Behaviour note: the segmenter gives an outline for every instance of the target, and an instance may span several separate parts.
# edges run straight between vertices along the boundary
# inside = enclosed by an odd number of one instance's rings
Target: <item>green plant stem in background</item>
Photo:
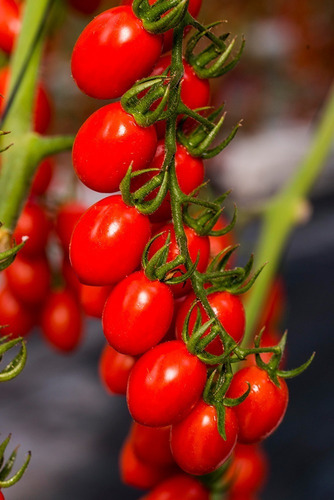
[[[288,184],[268,205],[263,214],[263,224],[259,241],[255,253],[255,263],[256,267],[264,262],[268,263],[253,287],[246,305],[247,327],[243,342],[244,347],[251,343],[263,305],[278,268],[283,250],[292,231],[303,218],[307,204],[307,197],[324,164],[331,148],[334,132],[334,85],[333,85],[322,117],[317,130],[309,153],[299,167],[295,176]]]
[[[73,141],[72,137],[62,137],[44,138],[32,132],[33,108],[38,73],[43,47],[43,39],[42,35],[46,19],[54,0],[27,0],[24,10],[24,15],[22,27],[16,48],[11,61],[11,79],[9,89],[9,103],[2,129],[10,132],[10,135],[3,136],[0,149],[12,142],[13,146],[2,154],[2,166],[0,176],[0,221],[3,225],[2,230],[3,235],[12,232],[15,227],[18,218],[28,194],[32,179],[38,165],[43,158],[52,154],[71,149]]]

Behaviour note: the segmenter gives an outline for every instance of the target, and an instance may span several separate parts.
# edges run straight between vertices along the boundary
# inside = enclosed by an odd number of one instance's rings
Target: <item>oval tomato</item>
[[[96,17],[88,24],[79,37],[74,47],[71,62],[72,75],[78,87],[89,96],[101,99],[113,99],[121,97],[136,81],[148,75],[152,69],[161,52],[162,44],[162,36],[148,33],[143,27],[141,20],[136,17],[129,6],[118,6],[105,11]],[[123,66],[126,60],[126,67]]]
[[[14,43],[20,31],[21,27],[21,23],[20,16],[19,7],[18,3],[14,0],[0,0],[0,49],[9,54],[12,51]]]
[[[4,286],[0,291],[0,325],[5,326],[0,329],[0,335],[2,336],[10,334],[12,338],[27,335],[37,321],[37,313],[33,308],[26,306],[14,296],[7,286]]]
[[[50,293],[46,300],[42,313],[41,324],[43,334],[46,339],[53,347],[62,352],[68,352],[77,348],[82,338],[82,315],[77,301],[73,293],[68,290],[58,290]]]
[[[70,246],[70,258],[73,269],[82,283],[89,285],[110,285],[116,283],[135,270],[140,264],[142,253],[150,236],[150,225],[148,217],[141,214],[134,208],[126,206],[120,195],[105,198],[96,203],[85,212],[78,222],[72,234]]]
[[[178,474],[163,481],[144,497],[141,497],[141,500],[209,500],[210,496],[209,492],[199,481],[192,477],[185,474]]]
[[[247,444],[255,443],[264,439],[274,432],[284,417],[288,402],[288,389],[284,379],[279,378],[280,387],[277,387],[270,379],[268,373],[255,366],[243,368],[235,374],[233,378],[227,394],[228,398],[238,398],[247,391],[248,386],[247,382],[250,384],[251,390],[245,401],[238,405],[234,409],[238,419],[239,427],[239,434],[238,441]]]
[[[170,341],[158,345],[145,353],[136,363],[130,374],[127,391],[127,399],[129,410],[134,420],[141,424],[156,427],[163,427],[182,419],[194,407],[202,393],[206,380],[206,367],[196,356],[189,353],[185,345],[179,341]]]
[[[169,466],[175,463],[170,448],[170,426],[164,427],[150,427],[141,425],[135,422],[133,422],[131,430],[131,438],[134,451],[137,456],[141,461],[161,466]]]
[[[232,461],[224,480],[231,481],[230,494],[235,495],[249,494],[257,492],[264,484],[268,471],[268,461],[263,449],[256,445],[244,445],[237,443],[233,453]]]
[[[76,224],[87,208],[81,203],[77,201],[70,201],[65,203],[58,207],[56,215],[55,226],[55,230],[62,246],[66,253],[69,251],[69,246],[73,230]]]
[[[103,313],[102,322],[104,335],[111,346],[121,353],[133,355],[142,354],[155,345],[164,337],[172,321],[174,305],[173,296],[168,286],[158,281],[150,281],[142,270],[130,275],[116,285],[107,299]]]
[[[54,160],[51,158],[47,158],[42,161],[38,167],[33,179],[31,187],[31,194],[39,196],[44,194],[48,188],[52,179],[53,174],[54,170]]]
[[[125,112],[119,102],[115,102],[99,109],[86,120],[79,130],[74,142],[72,155],[74,168],[80,180],[91,189],[100,192],[114,192],[119,190],[119,185],[132,163],[132,171],[147,168],[155,153],[157,142],[155,127],[151,126],[146,128],[140,127],[131,115]]]
[[[106,286],[93,286],[85,285],[80,283],[79,289],[80,291],[80,301],[84,311],[86,315],[97,318],[101,318],[106,301],[111,292],[112,287]]]
[[[50,223],[44,208],[34,202],[28,201],[23,210],[19,218],[13,235],[15,239],[16,243],[20,243],[24,237],[28,237],[28,239],[20,252],[24,255],[33,257],[44,253],[47,244],[50,228]]]
[[[134,357],[119,353],[110,346],[106,345],[103,350],[99,362],[99,374],[102,382],[107,391],[113,394],[125,395],[126,391],[129,374],[136,361]]]
[[[218,431],[217,424],[217,412],[214,406],[208,405],[202,399],[193,410],[181,421],[173,425],[171,431],[171,448],[173,456],[177,464],[186,472],[193,475],[202,475],[212,472],[222,465],[228,458],[232,452],[237,440],[238,430],[238,424],[236,416],[233,409],[229,408],[225,408],[225,423],[226,441],[221,437]]]
[[[199,253],[199,261],[197,265],[197,270],[202,272],[206,269],[209,259],[210,246],[209,245],[209,240],[207,236],[200,236],[192,229],[186,226],[184,226],[190,256],[192,261],[195,262]],[[168,223],[158,230],[158,233],[163,233],[157,237],[150,247],[149,258],[151,258],[166,242],[169,233],[171,238],[167,260],[167,262],[171,261],[179,255],[179,251],[177,243],[173,223]],[[184,295],[192,288],[189,280],[180,284],[172,285],[171,289],[175,297],[179,297]],[[185,267],[182,265],[176,269],[180,270],[175,273],[175,276],[179,276],[180,274],[185,272]]]
[[[235,341],[239,343],[243,337],[245,330],[245,313],[243,305],[239,296],[231,294],[228,292],[216,292],[208,295],[208,300],[216,315],[226,331]],[[176,337],[181,340],[184,322],[192,304],[196,297],[192,292],[181,305],[176,318]],[[209,318],[202,305],[200,303],[192,312],[190,316],[189,327],[189,333],[192,333],[193,326],[194,328],[198,307],[202,318],[202,323],[205,323]],[[218,336],[207,346],[206,350],[210,353],[218,356],[222,354],[224,350],[222,343]],[[208,329],[204,336],[212,329]]]

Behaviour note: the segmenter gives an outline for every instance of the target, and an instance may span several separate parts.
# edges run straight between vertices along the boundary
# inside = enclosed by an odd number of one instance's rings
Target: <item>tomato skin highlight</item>
[[[127,390],[127,399],[129,410],[134,420],[143,425],[158,427],[166,426],[180,420],[190,412],[200,397],[204,388],[206,380],[206,366],[195,356],[189,353],[184,343],[179,341],[170,341],[158,345],[145,353],[136,363],[130,374]]]
[[[132,163],[132,171],[147,168],[155,153],[157,144],[156,130],[154,126],[144,128],[139,126],[131,115],[125,112],[119,101],[98,109],[86,120],[79,130],[74,142],[72,156],[74,169],[79,178],[87,187],[98,192],[111,193],[119,190],[119,185]]]
[[[256,366],[250,366],[242,369],[235,374],[233,378],[227,394],[228,398],[237,398],[246,392],[248,387],[247,382],[250,384],[251,390],[245,401],[238,405],[234,409],[238,419],[239,427],[239,433],[238,440],[240,443],[249,444],[255,443],[264,439],[274,432],[284,417],[288,402],[288,389],[284,379],[279,378],[280,387],[276,387],[269,377],[267,373]]]
[[[103,199],[91,206],[80,218],[72,234],[70,246],[70,256],[71,264],[80,281],[88,285],[113,285],[135,270],[140,264],[142,253],[150,236],[150,225],[148,217],[141,214],[134,208],[126,206],[120,195],[114,195]],[[136,246],[129,243],[131,239],[136,242]]]
[[[14,43],[20,31],[21,27],[21,22],[20,15],[19,6],[17,2],[13,0],[0,0],[0,49],[9,54],[10,54],[13,48]]]
[[[165,480],[158,485],[144,497],[141,497],[141,500],[210,500],[210,496],[209,492],[198,480],[188,475],[180,473]]]
[[[164,337],[172,321],[174,306],[173,296],[168,286],[158,281],[150,281],[142,270],[133,273],[117,284],[108,297],[103,312],[102,323],[104,335],[111,346],[118,351],[124,354],[137,355],[142,354],[155,345]]]
[[[131,436],[134,452],[141,461],[161,466],[168,466],[175,464],[170,447],[170,426],[162,427],[150,427],[141,425],[134,421],[131,428]]]
[[[99,362],[99,373],[101,381],[106,390],[111,394],[124,395],[126,394],[127,383],[130,372],[136,361],[135,357],[119,353],[110,346],[106,344],[101,354]]]
[[[193,410],[181,421],[173,425],[171,431],[171,448],[173,456],[177,464],[186,472],[193,475],[202,475],[212,472],[222,465],[228,458],[232,452],[237,440],[238,432],[238,424],[236,416],[232,408],[225,408],[225,421],[226,441],[221,437],[218,431],[217,424],[217,413],[215,407],[207,404],[201,399]]]
[[[89,23],[80,35],[73,49],[71,64],[72,75],[78,87],[89,96],[101,99],[115,99],[121,97],[137,80],[149,75],[161,52],[162,46],[162,37],[158,35],[152,35],[145,30],[142,23],[134,14],[130,6],[118,6],[102,12]],[[126,60],[126,69],[123,67]]]
[[[223,327],[227,332],[236,342],[240,342],[243,337],[245,330],[245,313],[243,305],[239,296],[231,294],[228,292],[216,292],[208,295],[208,300]],[[190,293],[180,307],[176,319],[176,337],[181,340],[182,338],[182,331],[184,322],[192,304],[196,297],[194,293]],[[221,340],[218,336],[207,346],[206,351],[215,355],[221,355],[224,350]],[[190,315],[189,328],[189,333],[191,333],[195,323],[197,312],[197,308],[195,308]],[[209,318],[201,304],[199,304],[199,308],[202,319],[202,324],[209,320]],[[210,332],[209,328],[206,332]],[[203,337],[207,334],[205,333]]]

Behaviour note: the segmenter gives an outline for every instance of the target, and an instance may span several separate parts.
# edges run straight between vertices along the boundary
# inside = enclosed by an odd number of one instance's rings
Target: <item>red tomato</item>
[[[161,52],[162,44],[162,36],[148,33],[143,27],[142,21],[137,18],[129,6],[118,6],[105,11],[96,17],[88,24],[79,37],[74,47],[71,62],[72,75],[78,87],[89,96],[101,99],[113,99],[121,97],[137,80],[149,75]],[[126,68],[123,66],[126,60]]]
[[[131,370],[136,361],[134,357],[119,353],[110,346],[106,345],[103,350],[99,362],[99,372],[100,378],[106,390],[112,394],[125,395],[127,386],[128,378]]]
[[[87,209],[83,204],[76,201],[68,201],[59,207],[56,214],[55,227],[56,232],[58,237],[65,252],[69,252],[69,246],[73,230],[75,226],[79,219]]]
[[[238,443],[234,450],[231,466],[229,468],[225,480],[231,481],[230,494],[235,495],[250,494],[258,491],[264,484],[268,471],[268,461],[263,449],[256,445],[243,445]]]
[[[133,171],[147,168],[156,150],[157,141],[155,127],[151,126],[146,128],[140,127],[131,115],[125,112],[119,102],[115,102],[99,109],[91,115],[81,127],[75,139],[72,154],[74,168],[80,180],[91,189],[100,192],[114,192],[119,190],[119,185],[126,173],[131,163]]]
[[[121,353],[133,355],[142,354],[155,345],[164,337],[172,321],[174,305],[173,296],[168,286],[158,281],[150,281],[143,271],[137,271],[127,277],[115,286],[108,298],[103,312],[102,323],[104,334],[109,344]]]
[[[12,337],[26,336],[35,324],[37,318],[37,314],[31,307],[27,307],[14,296],[8,287],[4,286],[0,292],[0,325],[6,326],[0,329],[0,336],[11,334]]]
[[[164,427],[149,427],[141,425],[135,422],[133,422],[131,430],[131,438],[134,451],[138,458],[142,461],[163,467],[171,465],[175,463],[170,448],[170,426]]]
[[[47,158],[41,162],[34,176],[33,181],[31,187],[31,194],[39,196],[44,194],[48,188],[52,179],[53,174],[54,170],[54,160],[51,158]]]
[[[23,210],[19,218],[13,235],[17,243],[21,243],[23,237],[27,236],[29,238],[20,252],[24,255],[33,257],[44,253],[47,244],[50,228],[50,223],[44,209],[39,205],[33,202],[28,201]]]
[[[182,145],[177,144],[175,159],[176,176],[181,190],[186,194],[190,193],[202,183],[204,179],[204,167],[202,159],[192,157]],[[150,220],[154,222],[166,221],[171,218],[170,196],[168,192],[166,197],[157,211],[150,215]],[[154,159],[150,165],[149,168],[161,169],[165,154],[165,145],[163,140],[159,140]],[[150,173],[144,174],[134,179],[132,183],[133,188],[137,189],[159,172],[155,171]],[[157,189],[146,198],[152,200],[159,190]]]
[[[0,49],[7,53],[11,52],[13,48],[14,42],[20,31],[21,25],[19,7],[18,3],[14,0],[0,0]]]
[[[121,478],[124,483],[130,486],[141,489],[149,489],[153,487],[171,474],[175,470],[164,467],[159,467],[140,461],[134,452],[131,439],[127,439],[124,444],[121,451],[119,464],[120,468]]]
[[[70,258],[72,266],[82,283],[90,285],[110,285],[116,283],[135,270],[140,264],[142,253],[150,237],[150,225],[148,217],[141,214],[134,208],[126,206],[120,195],[106,197],[96,203],[85,212],[78,222],[73,232],[70,247]]]
[[[243,337],[245,329],[245,311],[241,300],[239,296],[231,294],[228,292],[216,292],[208,295],[208,300],[216,315],[226,331],[235,341],[239,343]],[[182,331],[184,322],[192,304],[196,297],[194,293],[191,293],[182,304],[179,310],[176,320],[176,337],[181,340],[182,338]],[[221,340],[218,336],[207,346],[206,350],[212,354],[221,355],[224,350]],[[197,314],[197,308],[195,308],[190,315],[189,328],[190,334],[194,326]],[[199,303],[199,307],[202,319],[203,325],[209,318],[202,305]],[[212,330],[209,328],[208,333]]]
[[[235,412],[237,416],[239,425],[239,434],[238,441],[241,443],[250,444],[264,439],[274,432],[284,417],[288,402],[288,389],[285,380],[279,378],[280,387],[275,386],[269,377],[267,373],[256,366],[252,366],[243,368],[235,374],[227,394],[228,398],[237,398],[246,392],[248,387],[247,382],[250,384],[251,390],[245,401],[235,407]]]
[[[217,255],[226,248],[230,246],[234,246],[236,243],[234,235],[232,230],[225,235],[221,236],[209,236],[210,242],[210,254],[212,258]],[[221,215],[216,223],[213,227],[213,230],[217,231],[223,229],[229,224],[227,220]],[[229,261],[229,267],[231,267],[235,260],[234,254],[233,254]]]
[[[208,79],[202,79],[198,77],[192,67],[183,59],[184,73],[181,83],[181,98],[184,104],[190,108],[193,109],[204,107],[209,105],[210,100],[210,84]],[[152,75],[159,75],[163,73],[171,63],[171,54],[168,54],[161,57],[156,64],[152,72]],[[159,121],[156,125],[159,138],[164,137],[165,133],[165,121]]]
[[[210,496],[209,491],[196,479],[185,474],[179,474],[166,479],[153,489],[153,490],[143,497],[141,497],[141,500],[209,500]]]
[[[93,286],[85,285],[80,283],[79,287],[80,291],[80,298],[81,304],[86,315],[92,317],[101,318],[104,307],[107,299],[110,294],[112,287],[106,286]]]
[[[66,287],[70,289],[76,296],[77,297],[79,297],[80,293],[80,286],[81,284],[70,263],[68,254],[64,254],[62,259],[61,268],[61,274],[64,281],[65,281]]]
[[[51,113],[52,115],[50,100],[46,91],[40,82],[37,87],[35,98],[34,108],[33,112],[34,130],[41,134],[46,132],[51,120]],[[0,115],[2,111],[4,106],[4,105],[8,88],[10,76],[10,71],[9,67],[3,67],[0,71],[0,92],[4,97],[5,99],[0,99]],[[1,18],[1,12],[0,15]]]
[[[5,498],[1,491],[0,492],[0,500],[5,500]]]
[[[72,351],[78,347],[82,337],[82,319],[81,312],[76,299],[72,292],[68,290],[58,290],[50,293],[46,300],[42,313],[41,325],[44,336],[51,345],[58,350],[64,352]]]
[[[93,14],[97,8],[101,5],[102,1],[103,0],[68,0],[68,2],[71,6],[72,7],[79,12],[88,15]]]
[[[202,399],[185,419],[173,425],[171,431],[171,448],[173,456],[177,464],[186,472],[193,475],[201,475],[209,473],[215,470],[225,462],[232,452],[237,440],[238,430],[238,424],[236,416],[233,409],[229,408],[225,408],[225,421],[226,441],[221,437],[218,431],[217,424],[217,412],[214,406],[208,405]]]
[[[203,391],[206,380],[206,367],[196,356],[189,353],[185,345],[179,341],[170,341],[158,345],[145,353],[136,363],[129,377],[127,392],[127,399],[129,410],[134,420],[141,424],[156,427],[161,427],[169,425],[185,417],[191,410],[197,402]]]
[[[185,225],[184,229],[186,234],[189,252],[192,261],[195,262],[199,252],[200,257],[197,267],[198,271],[203,272],[206,268],[208,263],[210,247],[209,246],[209,240],[207,236],[198,236],[195,231]],[[167,260],[168,262],[176,258],[180,254],[176,240],[174,228],[172,223],[168,223],[159,230],[162,234],[154,241],[150,248],[149,255],[150,259],[165,243],[170,232],[171,242],[169,248],[168,256]],[[190,280],[176,285],[172,285],[171,288],[175,296],[179,297],[186,294],[191,288]],[[184,274],[185,270],[183,265],[178,267]],[[180,273],[179,272],[174,275],[179,277]]]
[[[39,256],[35,258],[28,258],[19,253],[16,257],[14,262],[5,270],[5,274],[8,286],[17,299],[28,305],[41,304],[44,300],[49,290],[51,279],[51,274],[48,261],[46,256]]]

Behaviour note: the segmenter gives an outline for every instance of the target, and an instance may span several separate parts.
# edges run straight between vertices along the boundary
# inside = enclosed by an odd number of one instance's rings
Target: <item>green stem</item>
[[[309,153],[302,163],[293,179],[273,200],[267,207],[264,213],[262,231],[256,252],[255,267],[268,261],[267,265],[257,280],[246,305],[247,327],[243,342],[244,347],[251,343],[261,310],[278,268],[283,250],[292,231],[301,220],[307,204],[307,196],[322,168],[329,153],[332,144],[334,127],[334,85],[330,93],[323,115],[316,132]]]

